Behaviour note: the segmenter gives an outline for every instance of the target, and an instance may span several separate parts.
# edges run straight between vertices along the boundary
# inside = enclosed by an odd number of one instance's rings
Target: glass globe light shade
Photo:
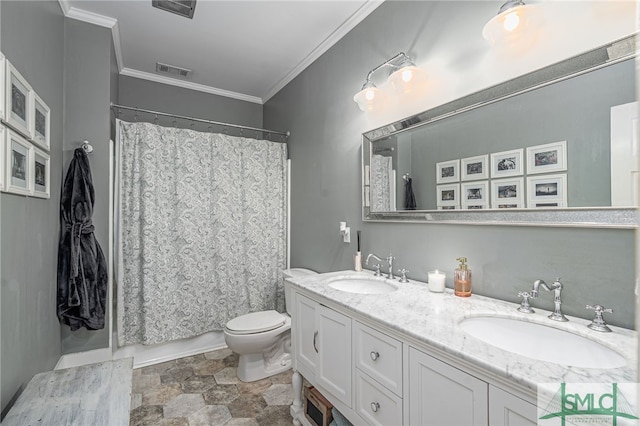
[[[410,93],[422,90],[425,86],[427,81],[425,71],[413,65],[409,65],[401,68],[395,71],[389,76],[388,81],[397,92],[402,93]]]
[[[371,82],[366,82],[361,91],[356,94],[353,98],[354,100],[362,111],[370,111],[374,109],[384,100],[384,96],[383,92],[379,89]]]
[[[484,26],[482,34],[485,39],[493,43],[503,40],[517,37],[521,33],[529,26],[531,15],[533,10],[531,6],[527,5],[520,5],[508,9],[503,12],[496,15]]]

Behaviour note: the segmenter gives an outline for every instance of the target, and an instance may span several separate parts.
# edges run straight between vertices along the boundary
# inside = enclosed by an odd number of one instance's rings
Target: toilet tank
[[[316,272],[308,269],[302,268],[292,268],[283,270],[283,277],[286,281],[287,278],[295,278],[308,275],[313,275],[317,274]],[[290,316],[292,307],[290,307],[290,303],[291,295],[290,296],[291,289],[285,285],[285,301],[286,311]]]

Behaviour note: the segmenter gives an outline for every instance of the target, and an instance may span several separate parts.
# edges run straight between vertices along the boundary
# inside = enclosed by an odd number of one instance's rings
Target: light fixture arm
[[[371,70],[369,72],[367,75],[365,85],[371,81],[371,78],[375,72],[385,66],[397,66],[395,62],[395,60],[401,57],[405,58],[406,60],[410,60],[404,52],[399,52],[399,53],[384,62]]]

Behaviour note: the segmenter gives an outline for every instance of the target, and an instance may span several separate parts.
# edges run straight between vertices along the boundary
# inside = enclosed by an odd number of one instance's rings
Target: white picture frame
[[[21,135],[7,128],[5,131],[5,192],[23,195],[31,195],[33,190],[32,164],[33,150],[33,145]]]
[[[488,179],[489,175],[489,155],[480,155],[461,159],[461,181],[471,181]]]
[[[462,209],[484,209],[488,208],[490,199],[489,188],[489,183],[486,179],[485,181],[479,181],[464,183],[461,184],[461,189],[460,193]]]
[[[527,178],[527,189],[528,197],[527,208],[560,208],[567,207],[567,173],[562,174],[558,174],[535,176]]]
[[[16,131],[20,133],[27,139],[32,139],[31,128],[31,122],[33,114],[33,110],[32,106],[33,100],[33,91],[30,85],[14,67],[9,60],[5,59],[5,122]]]
[[[524,194],[525,190],[524,183],[524,178],[512,178],[510,179],[500,179],[491,181],[491,205],[493,209],[501,209],[524,208]]]
[[[5,106],[6,102],[5,95],[6,88],[5,73],[6,66],[5,61],[6,61],[4,56],[0,51],[0,120],[5,120]]]
[[[31,133],[34,144],[48,151],[50,150],[50,109],[44,101],[34,92],[32,105],[33,113],[31,123]]]
[[[33,153],[32,167],[33,173],[32,185],[33,191],[32,195],[35,197],[50,199],[50,155],[42,149],[34,148]]]
[[[5,191],[6,169],[6,164],[5,160],[6,152],[6,136],[7,130],[4,126],[0,125],[0,191]]]
[[[451,183],[460,181],[460,159],[445,161],[436,163],[436,183],[439,184]]]
[[[567,171],[567,144],[565,140],[558,142],[534,146],[526,148],[527,156],[527,175],[563,171]]]
[[[491,154],[491,178],[499,178],[515,176],[520,176],[524,174],[523,157],[524,149],[518,149],[514,150],[504,151]]]
[[[460,206],[460,184],[455,184],[437,185],[436,188],[437,197],[436,206],[441,207],[445,206],[449,207],[453,206],[458,207]]]

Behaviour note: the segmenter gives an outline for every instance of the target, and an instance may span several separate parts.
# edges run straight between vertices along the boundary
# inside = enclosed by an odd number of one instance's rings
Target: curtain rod
[[[136,107],[132,107],[111,103],[109,107],[113,108],[122,109],[162,116],[170,117],[192,121],[216,125],[226,127],[231,127],[267,133],[269,134],[284,135],[287,139],[290,135],[290,131],[284,132],[276,131],[239,125],[208,120],[161,112],[144,109]]]

